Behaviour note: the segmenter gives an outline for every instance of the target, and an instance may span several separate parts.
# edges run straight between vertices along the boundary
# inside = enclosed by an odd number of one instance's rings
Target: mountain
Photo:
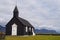
[[[45,29],[35,29],[35,33],[38,34],[58,34],[55,30],[51,30]]]
[[[0,32],[5,32],[5,27],[4,27],[0,25]]]

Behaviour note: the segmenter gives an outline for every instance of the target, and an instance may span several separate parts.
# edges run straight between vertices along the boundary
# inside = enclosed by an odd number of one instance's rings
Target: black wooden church
[[[35,35],[34,31],[34,27],[26,20],[18,16],[19,14],[17,7],[16,5],[15,8],[13,12],[13,17],[6,25],[6,35]]]

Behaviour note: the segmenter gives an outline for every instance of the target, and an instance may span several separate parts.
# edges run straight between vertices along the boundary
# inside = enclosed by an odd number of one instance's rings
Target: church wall
[[[19,35],[24,35],[24,28],[25,26],[23,24],[19,23],[17,31],[18,36]]]
[[[24,35],[25,33],[25,25],[22,24],[18,19],[14,18],[7,24],[9,25],[6,25],[6,35],[11,35],[12,30],[12,26],[15,22],[18,26],[17,27],[17,35]]]
[[[7,24],[6,29],[6,35],[11,35],[11,30],[12,30],[11,26],[8,26]]]

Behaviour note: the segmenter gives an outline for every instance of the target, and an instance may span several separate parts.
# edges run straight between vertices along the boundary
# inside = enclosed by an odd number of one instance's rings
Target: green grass
[[[7,36],[6,35],[5,40],[60,40],[60,36],[56,36],[48,35],[38,35],[34,36]]]

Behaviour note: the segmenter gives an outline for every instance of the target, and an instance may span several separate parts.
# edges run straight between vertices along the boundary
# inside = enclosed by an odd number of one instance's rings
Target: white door
[[[12,35],[17,35],[17,25],[14,23],[12,26]]]

